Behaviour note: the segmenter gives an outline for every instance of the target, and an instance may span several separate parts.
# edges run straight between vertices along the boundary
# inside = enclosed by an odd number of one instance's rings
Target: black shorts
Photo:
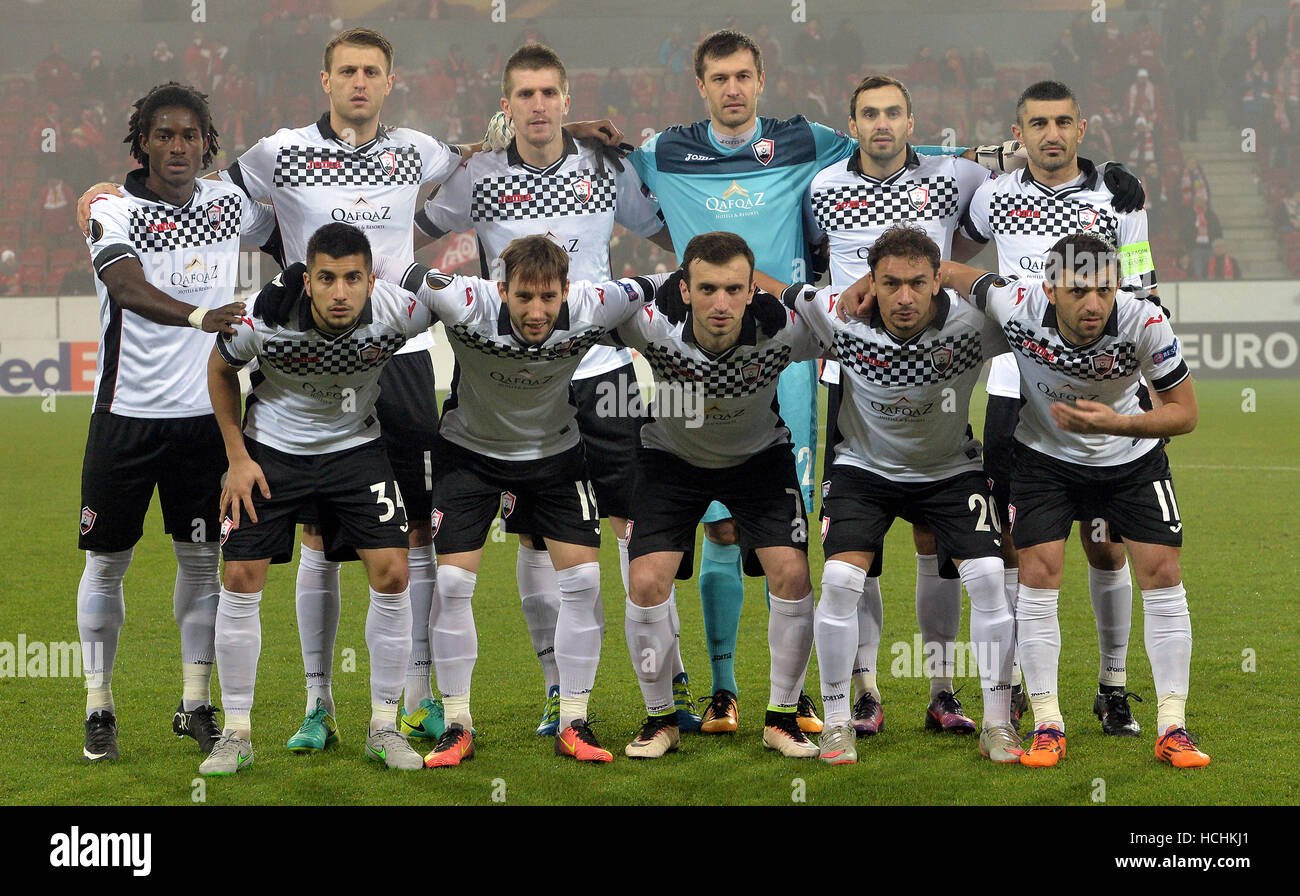
[[[428,520],[431,512],[432,466],[431,450],[437,435],[438,417],[433,363],[427,351],[395,355],[386,365],[379,378],[380,391],[375,407],[390,465],[404,497],[408,520]],[[318,525],[314,506],[308,505],[300,512],[299,523]]]
[[[740,546],[746,555],[744,569],[748,576],[762,575],[761,567],[752,553],[759,548],[786,546],[807,551],[807,518],[791,445],[776,445],[731,468],[696,468],[669,452],[644,448],[639,450],[633,520],[629,524],[629,559],[667,550],[684,554],[677,578],[689,578],[693,569],[693,552],[698,521],[711,502],[717,500],[729,508]]]
[[[1075,520],[1107,519],[1113,538],[1181,547],[1183,529],[1164,446],[1159,445],[1137,460],[1115,466],[1088,466],[1062,461],[1018,443],[1007,523],[1019,548],[1066,539]]]
[[[438,555],[475,551],[483,547],[499,508],[507,531],[565,543],[593,547],[600,546],[600,513],[593,485],[588,476],[581,444],[552,457],[525,461],[503,461],[467,450],[440,437],[433,452],[437,474],[434,480],[432,522],[435,549]]]
[[[229,515],[222,523],[223,557],[228,561],[250,561],[270,558],[273,563],[287,563],[292,556],[295,521],[301,518],[301,509],[310,507],[321,528],[325,558],[337,562],[357,559],[357,549],[407,548],[408,544],[407,516],[400,487],[395,480],[381,438],[351,449],[312,456],[288,454],[245,438],[248,453],[261,467],[272,497],[266,500],[255,485],[252,494],[258,522],[253,523],[244,507],[238,529],[232,529]]]
[[[578,422],[590,477],[594,485],[602,516],[628,517],[631,506],[640,429],[647,418],[633,364],[592,377],[573,381],[572,388]]]
[[[1001,526],[984,475],[976,470],[933,482],[896,482],[852,465],[840,464],[833,466],[823,503],[822,542],[826,558],[846,551],[871,551],[879,555],[886,535],[895,518],[927,526],[935,535],[940,575],[945,578],[957,578],[954,560],[1001,556]]]
[[[110,553],[128,550],[140,540],[153,491],[157,486],[164,522],[164,531],[180,542],[215,542],[219,536],[218,512],[222,478],[227,465],[223,441],[214,415],[177,418],[133,418],[106,412],[91,414],[82,473],[79,549]]]

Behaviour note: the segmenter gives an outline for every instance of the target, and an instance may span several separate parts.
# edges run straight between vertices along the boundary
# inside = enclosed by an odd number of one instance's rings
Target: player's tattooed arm
[[[1168,438],[1189,433],[1195,428],[1198,418],[1198,407],[1191,378],[1187,377],[1172,388],[1160,393],[1161,405],[1149,411],[1133,415],[1119,414],[1107,404],[1081,399],[1071,404],[1057,402],[1051,405],[1050,412],[1058,427],[1069,432],[1083,434],[1104,434],[1136,438]]]
[[[245,307],[244,302],[233,302],[218,308],[206,309],[177,300],[150,284],[139,261],[134,258],[125,258],[104,268],[100,276],[107,287],[110,295],[121,307],[155,323],[177,327],[192,326],[210,333],[234,334],[233,325],[244,315]]]
[[[244,441],[240,419],[241,409],[241,394],[237,369],[231,367],[214,346],[208,360],[208,389],[215,416],[223,439],[228,460],[228,470],[223,485],[220,501],[219,517],[230,516],[235,527],[239,527],[242,511],[246,508],[250,519],[256,524],[257,519],[252,500],[252,487],[256,485],[265,499],[271,496],[261,467],[248,454]]]

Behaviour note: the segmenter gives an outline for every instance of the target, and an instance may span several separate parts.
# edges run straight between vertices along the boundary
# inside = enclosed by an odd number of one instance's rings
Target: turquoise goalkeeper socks
[[[705,539],[701,559],[699,582],[705,631],[710,657],[713,691],[726,690],[738,695],[734,669],[734,656],[744,595],[740,564],[741,552],[738,546],[722,546]]]

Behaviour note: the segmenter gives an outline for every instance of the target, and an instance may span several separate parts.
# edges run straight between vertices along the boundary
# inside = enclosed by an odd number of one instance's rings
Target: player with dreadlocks
[[[219,147],[205,95],[171,81],[155,88],[135,103],[125,142],[142,167],[126,175],[123,196],[98,196],[91,206],[88,243],[96,280],[101,328],[94,401],[83,465],[79,548],[86,553],[86,566],[78,588],[77,614],[86,680],[85,760],[118,759],[117,722],[111,686],[114,662],[125,611],[122,583],[156,486],[178,566],[174,595],[175,618],[181,633],[182,699],[171,723],[175,735],[194,737],[206,754],[220,735],[209,693],[218,597],[218,501],[226,465],[224,447],[207,392],[206,364],[211,333],[231,334],[245,307],[234,299],[240,242],[266,244],[276,227],[271,207],[249,201],[238,189],[221,182],[197,179]]]

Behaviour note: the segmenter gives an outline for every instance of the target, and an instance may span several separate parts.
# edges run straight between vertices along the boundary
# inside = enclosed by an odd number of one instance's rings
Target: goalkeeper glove
[[[254,300],[252,314],[271,326],[289,326],[292,310],[303,292],[304,276],[307,271],[306,264],[296,263],[280,273],[263,287]]]
[[[975,147],[976,161],[982,166],[996,172],[1005,173],[1025,167],[1028,161],[1027,151],[1019,141],[1009,140],[999,144],[991,144]]]
[[[1121,163],[1112,161],[1104,164],[1102,174],[1104,183],[1113,195],[1112,203],[1115,210],[1122,213],[1131,212],[1144,208],[1146,196],[1140,180]]]
[[[505,149],[509,146],[515,135],[513,122],[504,111],[499,111],[490,119],[482,141],[484,151],[496,151]]]

